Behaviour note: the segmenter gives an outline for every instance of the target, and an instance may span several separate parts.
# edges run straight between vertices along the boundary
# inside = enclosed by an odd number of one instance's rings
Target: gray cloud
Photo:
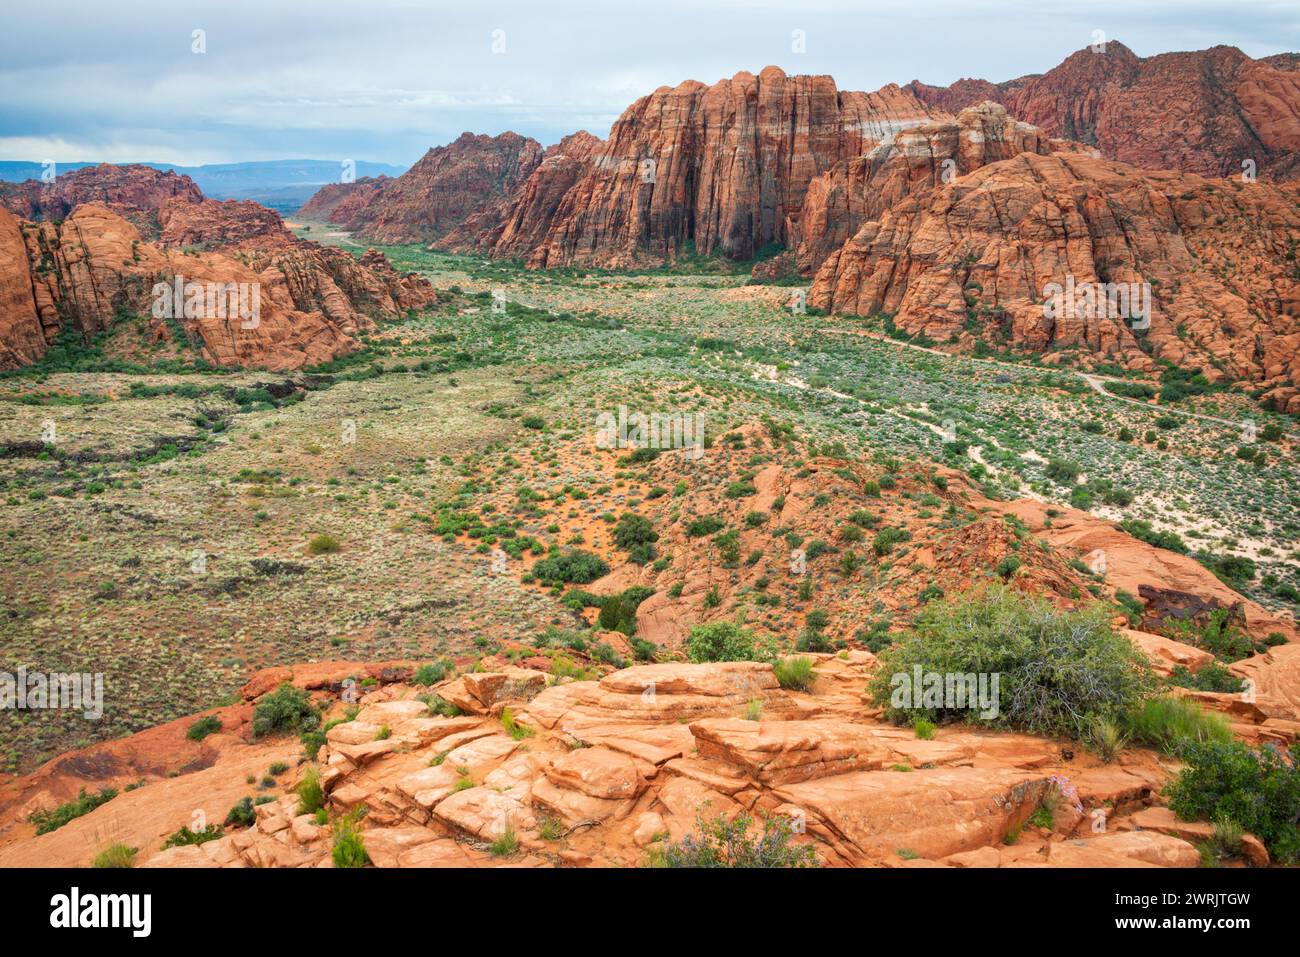
[[[604,137],[612,120],[637,96],[686,79],[712,80],[775,63],[791,73],[830,73],[844,89],[874,89],[890,82],[948,83],[965,75],[998,80],[1048,69],[1089,42],[1098,28],[1143,55],[1230,43],[1255,57],[1300,48],[1300,16],[1294,3],[1251,0],[1054,3],[1043,0],[872,0],[852,3],[835,0],[658,0],[651,4],[560,0],[468,3],[437,0],[223,0],[219,2],[136,0],[128,6],[85,0],[56,0],[7,8],[0,44],[0,159],[143,160],[194,163],[294,157],[354,158],[406,163],[465,130],[492,133],[513,129],[549,143],[581,127]],[[193,30],[205,30],[207,53],[191,52]],[[806,34],[806,53],[791,52],[795,29]],[[504,43],[504,53],[493,53],[494,30]]]

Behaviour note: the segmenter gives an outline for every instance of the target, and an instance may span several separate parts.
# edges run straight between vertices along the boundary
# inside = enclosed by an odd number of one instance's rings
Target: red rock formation
[[[322,187],[295,213],[295,218],[315,222],[330,222],[347,221],[366,205],[391,182],[391,178],[383,175],[376,177],[364,177],[349,183],[328,184]]]
[[[98,201],[137,226],[149,238],[159,235],[158,210],[169,200],[176,199],[191,203],[203,200],[203,194],[189,177],[170,171],[160,171],[148,166],[100,164],[57,176],[53,183],[47,184],[34,179],[19,183],[0,183],[0,203],[22,220],[62,220],[78,205]]]
[[[162,244],[170,246],[193,246],[216,247],[237,243],[259,236],[291,239],[278,213],[251,200],[240,201],[230,200],[222,202],[201,198],[197,201],[190,199],[172,199],[163,204],[157,213],[160,229],[159,238]]]
[[[892,313],[899,329],[971,347],[976,337],[1039,352],[1075,346],[1137,369],[1149,367],[1154,356],[1182,366],[1203,366],[1213,378],[1277,385],[1300,383],[1300,287],[1293,259],[1294,238],[1300,227],[1300,186],[1208,180],[1196,175],[1149,171],[1083,154],[1022,155],[982,167],[933,193],[905,198],[877,219],[869,222],[819,269],[809,299],[814,306],[856,314]],[[1145,282],[1151,285],[1150,329],[1137,336],[1123,319],[1045,314],[1047,284],[1066,284],[1071,276],[1076,284]]]
[[[1121,43],[1110,41],[1101,53],[1087,47],[1046,73],[994,84],[981,80],[962,80],[945,89],[914,82],[904,89],[922,101],[951,112],[987,99],[1003,103],[1014,117],[1039,126],[1050,135],[1074,139],[1099,148],[1104,156],[1148,168],[1176,169],[1212,176],[1241,175],[1243,161],[1251,160],[1262,177],[1290,180],[1300,176],[1300,76],[1293,54],[1254,61],[1235,47],[1219,46],[1203,51],[1170,53],[1141,59]]]
[[[160,239],[154,244],[114,209],[98,201],[78,204],[62,222],[22,223],[5,210],[0,215],[0,367],[11,368],[37,361],[67,325],[87,338],[110,329],[123,317],[148,316],[154,338],[172,338],[179,328],[203,358],[215,364],[287,369],[329,361],[355,349],[357,332],[373,327],[375,319],[393,318],[436,301],[436,293],[423,277],[398,274],[381,254],[373,250],[358,259],[341,250],[300,240],[287,230],[276,213],[250,201],[215,202],[183,188],[171,194],[147,188],[156,171],[140,166],[126,175],[130,211],[151,224]],[[196,315],[153,316],[156,286],[174,283],[179,275],[186,282],[243,286],[249,308],[256,302],[255,318],[206,308]],[[101,167],[78,179],[86,189],[123,180],[118,167]],[[145,181],[130,187],[133,175]]]
[[[499,258],[529,258],[537,247],[542,244],[573,186],[586,173],[605,143],[587,132],[581,131],[565,138],[544,152],[542,161],[516,194],[469,218],[445,237],[434,244],[435,248],[461,252],[487,253]]]
[[[887,209],[909,195],[923,194],[976,168],[1026,151],[1044,154],[1052,150],[1073,148],[1063,141],[1050,139],[1040,129],[1011,118],[1004,107],[990,101],[964,110],[954,119],[945,119],[904,130],[860,157],[838,163],[823,175],[811,181],[806,194],[797,263],[798,272],[811,273],[858,230],[863,222],[880,217]]]
[[[808,183],[838,162],[855,158],[896,132],[933,118],[936,113],[893,85],[873,94],[839,91],[829,76],[787,76],[777,67],[767,67],[757,76],[745,71],[711,86],[693,81],[659,89],[634,103],[614,125],[607,143],[557,207],[541,242],[531,239],[543,231],[526,216],[516,217],[519,243],[507,246],[510,256],[531,244],[530,266],[550,266],[578,263],[619,266],[661,261],[694,247],[697,252],[746,260],[770,243],[794,244]]]
[[[432,149],[402,176],[351,188],[330,214],[330,220],[380,243],[428,242],[437,239],[467,219],[515,192],[542,160],[542,147],[534,140],[509,132],[493,137],[466,133],[449,145]],[[325,187],[332,192],[308,202],[312,209],[327,208],[339,191],[336,187]]]

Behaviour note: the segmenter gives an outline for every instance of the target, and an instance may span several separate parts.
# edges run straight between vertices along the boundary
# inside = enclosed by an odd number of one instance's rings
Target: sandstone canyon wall
[[[291,369],[339,358],[357,347],[356,333],[372,327],[376,319],[393,318],[436,301],[436,293],[422,277],[399,274],[374,250],[360,258],[293,237],[274,212],[248,200],[220,202],[204,198],[188,179],[139,167],[101,167],[79,171],[74,182],[38,198],[37,213],[64,214],[66,201],[74,204],[66,215],[47,215],[42,222],[27,222],[0,208],[0,368],[12,368],[39,361],[54,340],[67,331],[86,340],[142,316],[154,341],[186,338],[184,345],[212,364]],[[190,282],[256,287],[259,312],[253,322],[239,315],[175,316],[175,324],[150,316],[156,284],[173,282],[178,275]],[[105,194],[116,197],[112,204],[84,197]],[[46,186],[24,184],[24,197]]]
[[[982,80],[962,80],[949,87],[933,87],[915,81],[904,88],[923,102],[951,113],[989,99],[1004,104],[1013,116],[1040,127],[1048,133],[1096,146],[1104,156],[1147,168],[1172,169],[1212,176],[1242,175],[1244,161],[1250,160],[1259,177],[1279,180],[1300,178],[1300,69],[1291,55],[1254,60],[1234,47],[1220,46],[1202,51],[1169,53],[1142,59],[1120,42],[1110,41],[1101,49],[1084,48],[1047,73],[995,84]]]

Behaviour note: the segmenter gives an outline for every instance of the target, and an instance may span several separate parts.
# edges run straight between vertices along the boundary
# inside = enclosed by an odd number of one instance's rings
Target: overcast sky
[[[358,159],[410,164],[430,146],[446,143],[465,130],[495,134],[511,128],[548,144],[579,128],[603,137],[622,109],[639,96],[689,78],[708,82],[775,63],[791,73],[832,74],[841,88],[867,90],[915,79],[942,85],[967,75],[998,81],[1049,69],[1102,31],[1144,55],[1230,44],[1255,57],[1300,49],[1300,3],[1292,0],[1133,0],[1081,3],[1046,0],[635,0],[496,0],[128,0],[6,0],[0,37],[0,159],[146,161],[192,164],[285,158]],[[206,53],[194,52],[196,30],[205,31]],[[796,31],[803,31],[805,52],[793,52]]]

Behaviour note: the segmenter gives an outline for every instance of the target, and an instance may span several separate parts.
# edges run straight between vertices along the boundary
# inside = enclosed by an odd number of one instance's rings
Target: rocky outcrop
[[[354,350],[358,332],[436,301],[436,294],[427,281],[413,274],[401,275],[374,249],[360,257],[294,237],[276,212],[250,201],[217,201],[204,198],[189,179],[143,167],[99,166],[61,177],[36,211],[43,221],[28,224],[0,209],[0,369],[37,362],[61,331],[69,328],[87,340],[124,322],[143,321],[143,336],[150,342],[169,341],[209,362],[285,370],[328,361]],[[204,285],[204,303],[191,315],[172,298],[170,311],[155,309],[159,286],[174,286],[177,280]],[[206,301],[208,288],[235,288],[250,315],[229,308],[234,296],[220,306]],[[109,204],[83,197],[100,195],[114,197]]]
[[[465,133],[451,144],[431,149],[401,177],[353,184],[347,187],[327,186],[298,215],[308,219],[312,213],[326,212],[328,220],[378,243],[431,242],[517,191],[542,160],[542,147],[534,140],[509,132],[493,137]]]
[[[253,201],[230,200],[222,202],[201,198],[166,201],[157,211],[159,227],[158,240],[162,245],[187,247],[194,246],[211,248],[234,245],[255,238],[266,237],[286,243],[292,239],[278,213]]]
[[[584,130],[561,139],[560,143],[546,150],[541,162],[524,183],[518,193],[469,218],[436,243],[435,248],[459,252],[486,254],[501,258],[531,259],[536,249],[542,245],[554,221],[563,214],[561,210],[572,188],[589,169],[605,143]]]
[[[363,177],[347,183],[334,183],[323,186],[293,215],[298,219],[316,222],[346,221],[367,205],[391,182],[392,178],[385,176],[373,177]]]
[[[1169,53],[1142,59],[1121,43],[1112,40],[1100,47],[1082,49],[1048,72],[996,84],[981,80],[961,80],[949,87],[933,87],[914,81],[904,89],[925,103],[952,112],[988,99],[1003,103],[1015,118],[1034,124],[1051,134],[1096,146],[1105,157],[1147,168],[1174,169],[1210,176],[1241,176],[1248,160],[1263,178],[1294,179],[1300,176],[1300,78],[1291,56],[1254,60],[1234,47],[1219,46],[1203,51]]]
[[[981,166],[1026,152],[1045,154],[1055,149],[1071,149],[1071,144],[1049,138],[1042,130],[1011,117],[1004,107],[990,101],[962,110],[956,118],[936,121],[900,131],[864,155],[839,163],[810,183],[806,194],[796,266],[799,272],[808,275],[857,232],[864,222],[877,219],[907,196],[921,197]]]
[[[332,722],[316,759],[329,822],[359,818],[361,841],[374,867],[640,865],[667,840],[679,841],[696,831],[701,819],[774,816],[790,822],[793,843],[809,846],[821,865],[898,866],[917,860],[940,866],[1195,866],[1196,850],[1182,838],[1196,827],[1155,817],[1159,790],[1171,773],[1152,755],[1130,750],[1122,768],[1063,753],[1058,744],[1025,736],[944,728],[931,740],[878,722],[861,700],[872,661],[850,662],[814,654],[816,668],[835,671],[841,678],[808,694],[780,690],[769,665],[753,663],[657,665],[625,669],[598,681],[558,682],[537,694],[505,724],[492,716],[434,717],[410,685],[389,682],[365,694],[353,711]],[[31,788],[22,804],[8,804],[0,821],[0,866],[82,864],[101,848],[97,830],[111,815],[114,839],[142,849],[138,863],[151,867],[331,866],[332,825],[303,810],[287,776],[283,796],[257,805],[252,826],[228,823],[223,834],[202,844],[159,850],[164,838],[200,810],[208,821],[219,821],[247,788],[245,778],[298,746],[295,737],[245,742],[249,704],[236,715],[219,712],[222,730],[203,746],[184,740],[185,720],[167,727],[176,750],[207,748],[204,768],[168,778],[164,761],[146,783],[48,835],[33,837],[15,820],[49,799]],[[1056,790],[1053,827],[1026,826],[1027,818]],[[343,708],[327,681],[314,696],[330,713]],[[512,683],[504,673],[475,673],[483,688],[500,689]],[[756,699],[765,703],[761,719],[741,720],[737,712]],[[1149,836],[1132,822],[1145,813],[1154,826]],[[1093,833],[1097,814],[1107,817],[1106,834]],[[97,747],[126,753],[126,741]],[[686,710],[699,715],[687,725],[679,719]]]
[[[160,171],[148,166],[100,164],[57,176],[51,184],[31,179],[20,183],[0,183],[0,204],[21,220],[64,220],[77,205],[97,201],[136,226],[145,237],[156,238],[159,234],[158,211],[171,200],[198,204],[204,195],[189,177],[170,171]]]
[[[710,86],[694,81],[659,89],[630,106],[612,128],[609,139],[577,178],[546,223],[518,205],[507,221],[517,224],[495,255],[518,255],[528,248],[528,265],[539,267],[583,263],[604,266],[629,266],[663,261],[688,252],[748,260],[769,244],[795,244],[807,184],[839,162],[855,158],[899,131],[932,119],[936,113],[893,85],[871,94],[838,90],[830,76],[790,76],[770,66],[757,75],[744,71]]]
[[[1300,278],[1295,270],[1293,241],[1300,224],[1300,186],[1208,180],[1196,175],[1148,171],[1079,153],[1024,154],[976,169],[939,191],[908,197],[868,223],[818,270],[809,303],[830,310],[861,315],[888,313],[902,331],[969,348],[976,339],[1037,353],[1076,348],[1136,369],[1149,369],[1155,359],[1204,368],[1213,379],[1279,386],[1300,382]],[[1149,329],[1102,308],[1067,308],[1061,291],[1108,283],[1150,285]]]
[[[65,327],[87,340],[124,322],[141,321],[150,340],[167,340],[211,363],[283,370],[327,362],[355,349],[357,332],[373,327],[375,320],[427,305],[437,297],[425,279],[399,275],[375,252],[361,261],[341,251],[297,240],[284,230],[270,231],[263,216],[252,217],[260,232],[220,251],[196,252],[146,242],[135,227],[98,202],[80,205],[61,223],[19,224],[6,213],[0,219],[0,292],[13,305],[0,329],[0,363],[11,368],[38,360]],[[182,217],[165,217],[170,228],[197,209],[207,237],[243,235],[248,204],[224,204],[206,200]],[[167,296],[170,315],[157,313],[158,287],[173,287],[177,280],[203,285],[205,301],[191,316]],[[246,315],[227,306],[209,308],[205,290],[234,287],[254,311]],[[240,214],[234,223],[221,220],[222,210]],[[192,239],[196,234],[182,230],[179,238]]]

